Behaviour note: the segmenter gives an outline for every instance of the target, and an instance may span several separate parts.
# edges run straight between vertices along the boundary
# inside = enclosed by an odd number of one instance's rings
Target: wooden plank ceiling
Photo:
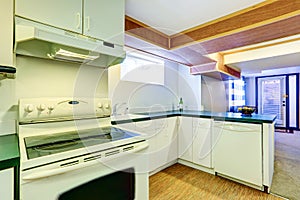
[[[210,63],[215,63],[215,61],[205,56],[205,55],[263,42],[286,37],[293,35],[300,34],[300,0],[269,0],[252,7],[240,11],[208,23],[204,24],[174,35],[169,36],[154,29],[145,24],[127,16],[125,18],[125,29],[126,33],[125,42],[126,46],[156,55],[160,57],[180,63],[189,66],[199,66]]]

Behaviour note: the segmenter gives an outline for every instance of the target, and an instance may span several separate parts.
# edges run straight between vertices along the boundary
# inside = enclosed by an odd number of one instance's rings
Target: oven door
[[[111,158],[102,158],[97,154],[91,154],[79,157],[73,158],[26,170],[21,171],[21,199],[24,200],[75,200],[83,199],[87,200],[110,199],[125,199],[148,200],[148,188],[147,157],[143,150],[138,152],[130,152],[122,153],[119,155],[112,155]],[[113,148],[110,152],[114,152]]]

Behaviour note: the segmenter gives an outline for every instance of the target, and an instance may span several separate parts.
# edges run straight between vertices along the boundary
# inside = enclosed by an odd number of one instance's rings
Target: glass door
[[[257,92],[256,105],[258,108],[258,114],[273,114],[277,115],[276,127],[280,128],[291,129],[299,129],[299,101],[299,74],[285,74],[283,75],[279,75],[260,77],[256,77],[256,90]]]
[[[286,127],[286,111],[287,99],[288,95],[286,93],[286,76],[275,76],[273,77],[268,77],[258,78],[258,112],[260,114],[264,114],[269,115],[267,114],[277,115],[276,123],[276,127]]]

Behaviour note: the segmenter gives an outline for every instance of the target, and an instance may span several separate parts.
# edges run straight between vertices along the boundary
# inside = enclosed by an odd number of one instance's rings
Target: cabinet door
[[[79,33],[82,33],[82,0],[50,0],[52,1],[46,0],[15,0],[15,11],[16,15],[49,25],[63,29]]]
[[[157,131],[155,127],[155,120],[146,120],[148,121],[144,121],[136,122],[136,131],[142,134],[144,134],[145,139],[148,141],[149,145],[149,146],[146,151],[146,155],[144,155],[148,157],[148,170],[149,172],[155,170],[157,165],[156,161],[157,149],[157,139],[156,141],[157,135]]]
[[[193,145],[193,163],[201,165],[210,168],[212,167],[211,157],[212,147],[211,142],[212,132],[211,134],[212,119],[194,118],[193,119],[193,138],[194,136]]]
[[[13,14],[14,16],[13,11],[14,10],[13,5],[13,1],[11,0],[1,0],[0,15],[0,25],[1,29],[0,46],[0,65],[7,66],[13,66]]]
[[[171,118],[167,118],[159,119],[155,120],[156,128],[158,135],[157,133],[156,141],[157,149],[156,158],[157,168],[165,165],[177,159],[178,157],[178,153],[177,148],[178,150],[177,143],[177,128],[176,123],[177,125],[177,120],[176,116]]]
[[[193,141],[192,120],[192,118],[190,117],[179,117],[178,139],[178,157],[181,159],[186,160],[192,162],[193,160],[193,151],[192,147]]]
[[[122,45],[124,44],[124,31],[125,1],[123,0],[84,0],[84,35],[90,36],[96,38],[112,43]]]
[[[121,129],[124,129],[130,131],[134,131],[132,132],[136,131],[136,127],[134,122],[130,122],[132,123],[127,123],[117,124],[117,127]]]
[[[8,168],[10,169],[2,170],[0,172],[0,183],[1,187],[0,188],[1,200],[13,200],[14,198],[14,186],[13,175],[14,171],[13,168]]]

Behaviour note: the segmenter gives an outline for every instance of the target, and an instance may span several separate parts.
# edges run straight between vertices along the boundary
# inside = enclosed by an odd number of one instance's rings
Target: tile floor
[[[273,193],[287,198],[291,200],[300,200],[300,131],[294,131],[294,133],[275,132],[275,170],[272,184],[271,189],[271,193]]]

